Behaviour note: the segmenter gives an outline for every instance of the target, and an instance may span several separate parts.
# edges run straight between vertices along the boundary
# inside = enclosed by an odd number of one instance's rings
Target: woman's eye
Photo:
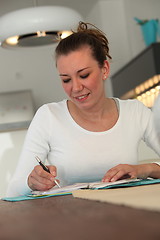
[[[62,81],[65,83],[67,83],[71,80],[69,79],[62,79]]]
[[[89,73],[87,74],[79,76],[83,79],[87,78],[89,75]]]

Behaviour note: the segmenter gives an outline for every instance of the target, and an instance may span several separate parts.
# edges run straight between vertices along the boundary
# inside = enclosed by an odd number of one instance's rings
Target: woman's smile
[[[82,95],[79,96],[76,96],[74,97],[76,100],[81,102],[87,100],[90,93]]]

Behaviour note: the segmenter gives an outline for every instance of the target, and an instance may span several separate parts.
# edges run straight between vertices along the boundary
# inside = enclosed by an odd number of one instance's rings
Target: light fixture
[[[39,6],[37,7],[27,8],[14,11],[6,14],[0,17],[0,42],[2,47],[7,48],[26,47],[47,45],[48,44],[52,44],[56,42],[61,38],[65,37],[71,33],[71,29],[81,21],[82,19],[81,15],[73,9],[67,7],[57,6]]]
[[[160,43],[153,43],[143,51],[137,56],[129,62],[116,73],[111,76],[112,85],[113,91],[113,95],[122,99],[133,99],[135,98],[144,103],[147,107],[152,108],[160,92],[160,63],[159,65],[160,59]]]
[[[138,86],[134,89],[135,93],[135,98],[136,98],[140,101],[144,103],[144,105],[145,105],[150,108],[153,107],[154,103],[158,96],[160,92],[160,75],[156,75],[154,76]]]

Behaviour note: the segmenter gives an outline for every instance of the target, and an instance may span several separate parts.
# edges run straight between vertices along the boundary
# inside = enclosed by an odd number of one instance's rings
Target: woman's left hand
[[[121,179],[128,178],[140,178],[144,179],[148,177],[156,178],[160,178],[160,165],[156,163],[149,163],[145,164],[134,165],[126,164],[120,164],[110,169],[105,175],[102,180],[104,182],[114,182]]]
[[[113,182],[121,179],[128,178],[139,178],[137,177],[143,178],[147,178],[148,176],[148,166],[144,166],[149,164],[145,164],[144,163],[142,168],[142,165],[134,165],[124,164],[120,164],[110,169],[105,175],[102,180],[104,182]]]

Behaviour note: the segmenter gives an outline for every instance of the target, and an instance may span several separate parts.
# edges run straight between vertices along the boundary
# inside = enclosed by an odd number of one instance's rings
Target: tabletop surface
[[[99,239],[118,240],[125,239],[134,240],[160,240],[160,212],[136,209],[134,208],[88,200],[79,199],[75,198],[71,195],[64,196],[50,197],[48,198],[31,200],[16,202],[8,202],[0,200],[0,239],[7,240],[42,240],[40,239],[46,240],[50,239],[59,240],[73,240],[71,239],[80,240],[101,240]]]

